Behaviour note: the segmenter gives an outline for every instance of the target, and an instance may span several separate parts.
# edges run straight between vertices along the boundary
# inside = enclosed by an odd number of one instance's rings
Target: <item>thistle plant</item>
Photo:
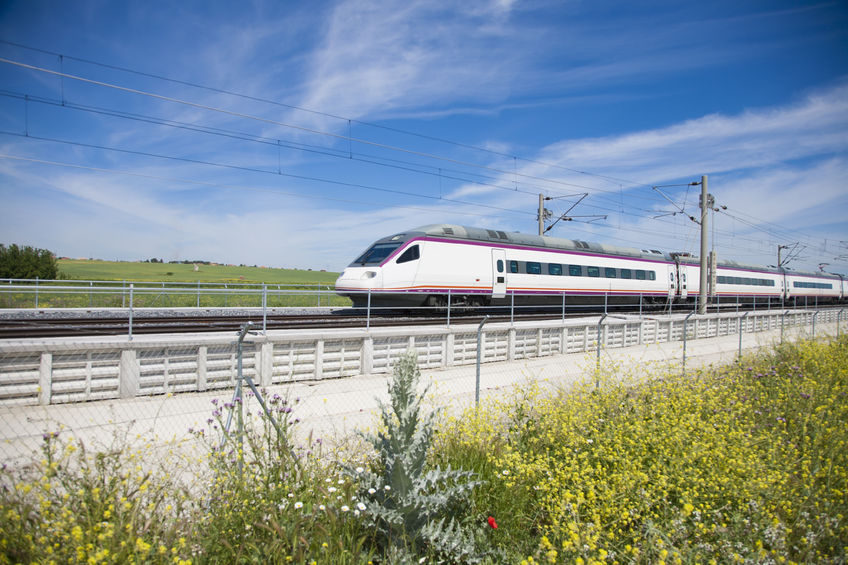
[[[422,413],[422,402],[430,387],[417,394],[420,377],[415,352],[408,352],[396,362],[389,387],[390,405],[380,402],[380,432],[362,435],[376,450],[376,459],[370,470],[359,467],[347,471],[356,476],[364,509],[364,516],[375,533],[376,539],[392,562],[407,562],[413,555],[433,558],[442,562],[476,563],[482,559],[475,548],[474,535],[466,532],[469,518],[462,517],[473,489],[481,484],[470,470],[427,468],[427,453],[431,445],[438,411]]]

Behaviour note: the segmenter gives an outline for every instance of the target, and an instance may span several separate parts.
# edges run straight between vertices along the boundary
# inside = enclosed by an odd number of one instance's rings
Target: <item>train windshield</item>
[[[356,265],[368,265],[379,264],[384,260],[402,244],[402,242],[391,242],[387,243],[376,243],[352,263]]]

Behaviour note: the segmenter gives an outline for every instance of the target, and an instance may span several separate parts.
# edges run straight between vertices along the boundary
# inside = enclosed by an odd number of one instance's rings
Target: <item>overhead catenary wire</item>
[[[4,62],[26,68],[73,79],[97,85],[143,95],[167,101],[184,104],[202,109],[219,112],[236,117],[252,119],[285,127],[289,127],[316,134],[323,135],[352,142],[363,143],[394,151],[401,151],[422,157],[445,160],[460,165],[485,169],[501,174],[509,173],[502,169],[435,155],[428,153],[415,151],[384,144],[358,139],[329,132],[322,131],[250,115],[166,96],[94,80],[23,63],[0,58],[0,62]],[[570,187],[575,187],[590,190],[594,192],[607,192],[612,193],[617,191],[601,189],[597,187],[592,187],[520,173],[513,166],[512,177],[518,176]],[[155,78],[206,89],[235,96],[243,96],[231,92],[168,78],[148,73],[137,72],[126,68],[104,65],[104,66]],[[592,176],[593,173],[571,169],[557,165],[521,158],[525,162],[541,164]],[[469,146],[488,153],[512,157],[515,164],[519,157],[509,155],[486,149]],[[244,95],[243,98],[270,103],[276,103],[266,99]],[[314,113],[341,119],[346,119],[332,114],[314,111]],[[306,110],[300,107],[279,103],[283,106]],[[480,182],[461,178],[456,178],[464,182]],[[333,156],[339,156],[333,152],[324,153]],[[614,178],[601,175],[593,175],[610,179]],[[87,63],[95,64],[99,63],[86,60]],[[19,44],[14,44],[21,47],[28,48]],[[498,188],[507,189],[504,187],[494,186]],[[619,182],[624,179],[614,179]],[[435,174],[431,172],[427,174]]]
[[[133,88],[62,72],[1,57],[0,62],[33,71],[44,73],[123,92],[152,98],[158,100],[183,105],[197,109],[223,114],[231,117],[255,121],[267,124],[296,130],[308,133],[327,136],[339,140],[371,146],[387,150],[400,152],[429,159],[440,160],[458,165],[471,167],[507,175],[509,171],[497,168],[425,152],[408,149],[396,146],[325,131],[235,111]],[[600,189],[521,173],[515,173],[522,177],[564,186],[595,190]]]
[[[67,102],[62,104],[55,100],[33,97],[27,99],[40,103],[52,105],[89,112],[182,129],[194,132],[225,136],[234,139],[261,143],[277,148],[283,146],[302,151],[306,151],[336,157],[343,156],[330,150],[306,144],[288,142],[284,144],[279,140],[231,130],[182,122],[121,111],[117,111]],[[382,165],[413,172],[438,176],[442,179],[448,179],[506,190],[514,193],[515,189],[481,181],[477,179],[445,174],[446,169],[438,169],[438,171],[430,171],[415,167],[392,164],[378,163]],[[0,95],[16,98],[23,98],[23,94],[6,91],[0,91]],[[614,207],[593,206],[599,209],[609,211],[615,211]],[[638,212],[643,210],[635,207],[633,212],[629,212],[628,215],[639,216]],[[368,163],[377,163],[377,162],[357,156],[356,159]],[[535,195],[534,191],[518,190],[524,193]],[[57,142],[69,143],[69,141],[50,138]],[[278,159],[276,172],[281,173]],[[604,200],[602,196],[595,197]]]
[[[26,137],[30,139],[49,141],[57,143],[62,143],[102,150],[106,150],[147,157],[172,160],[195,164],[205,165],[257,173],[269,174],[336,185],[351,188],[358,188],[414,197],[436,200],[442,200],[459,204],[481,207],[490,209],[531,215],[531,213],[523,210],[510,209],[486,204],[466,202],[461,200],[437,197],[382,187],[378,187],[357,183],[353,183],[332,179],[289,173],[278,173],[274,171],[244,166],[206,161],[184,157],[171,156],[142,151],[114,148],[100,145],[75,142],[52,138],[43,138],[31,135]],[[22,136],[19,133],[0,131],[2,135]]]
[[[635,186],[650,186],[649,184],[567,167],[560,164],[531,159],[474,145],[384,125],[343,116],[273,100],[197,83],[101,62],[34,47],[15,42],[0,39],[1,43],[32,51],[59,57],[109,69],[208,91],[303,112],[347,122],[366,126],[438,142],[508,158],[513,160],[513,172],[517,173],[517,160],[521,161],[606,180],[614,184],[624,183]],[[589,188],[578,186],[578,188]]]
[[[513,190],[518,188],[518,177],[524,178],[523,186],[526,186],[526,179],[534,179],[539,182],[549,183],[554,185],[546,190],[554,190],[553,186],[560,187],[579,187],[593,192],[608,193],[615,192],[610,190],[605,190],[599,187],[585,186],[560,180],[530,175],[518,172],[518,160],[525,162],[587,175],[612,182],[622,181],[635,185],[631,188],[642,186],[648,186],[648,184],[621,179],[605,175],[601,175],[538,160],[529,159],[470,145],[389,127],[334,115],[329,113],[311,110],[266,99],[214,88],[176,79],[172,79],[151,73],[145,73],[138,71],[54,53],[60,57],[60,68],[59,72],[30,66],[34,70],[39,70],[59,76],[61,90],[60,105],[71,104],[66,100],[65,91],[65,78],[80,80],[93,80],[75,77],[65,72],[64,59],[79,61],[149,77],[178,83],[197,88],[204,88],[211,91],[266,103],[273,104],[337,119],[348,120],[348,135],[342,135],[280,122],[276,122],[248,114],[228,111],[223,109],[183,100],[150,93],[151,96],[158,97],[163,100],[184,103],[213,111],[221,111],[228,112],[235,117],[250,119],[255,119],[269,123],[274,123],[282,127],[291,127],[319,135],[325,135],[348,141],[348,158],[354,155],[351,148],[353,143],[361,143],[393,151],[400,151],[421,157],[448,161],[462,166],[486,170],[503,175],[509,174],[513,179],[513,188],[506,187],[458,176],[444,175],[447,169],[439,168],[435,171],[429,171],[394,165],[387,165],[386,161],[397,163],[402,161],[391,160],[384,157],[368,156],[374,160],[361,159],[363,162],[395,167],[401,169],[421,174],[428,174],[439,176],[440,182],[442,178],[478,184],[504,190]],[[508,157],[512,162],[511,172],[501,168],[488,166],[461,160],[448,158],[430,153],[410,150],[402,147],[379,143],[353,137],[350,127],[350,123],[355,123],[417,136],[423,138],[486,152],[486,153],[503,157]],[[137,90],[102,82],[102,86],[118,88],[130,92],[147,95],[145,91]],[[27,115],[26,124],[26,131],[29,135],[29,95],[24,95],[26,100],[25,111]],[[782,238],[787,237],[776,232],[760,228],[751,228],[758,229],[771,237]],[[196,132],[209,133],[215,129],[208,126],[197,126]],[[617,202],[619,217],[623,214],[621,207],[623,199],[621,186],[617,191],[622,201]],[[520,210],[493,207],[492,208],[510,212],[528,213]],[[307,144],[302,144],[291,148],[302,151],[306,150]],[[640,207],[630,206],[633,211],[648,212],[650,211]],[[21,47],[25,49],[31,49],[26,46],[0,40],[0,42]],[[627,214],[636,217],[646,217],[645,215],[632,212]],[[339,156],[327,150],[323,153],[332,156]],[[604,197],[600,195],[592,195],[603,202]],[[279,155],[280,140],[275,140],[278,150]],[[52,53],[44,50],[34,49],[33,50],[45,53]],[[100,85],[100,81],[92,81],[91,84]],[[260,169],[251,169],[258,172],[268,172]],[[474,206],[479,204],[458,202]],[[279,160],[277,166],[277,172],[280,172]],[[605,209],[600,206],[592,205],[599,209]],[[172,156],[163,156],[160,158],[172,158]],[[0,59],[4,62],[11,62],[8,60]],[[645,232],[653,235],[655,232]],[[419,167],[432,167],[421,165]],[[716,228],[714,222],[714,234]],[[719,230],[719,236],[723,232]],[[26,66],[25,62],[20,64]],[[64,143],[68,141],[58,141]]]
[[[0,159],[5,159],[61,167],[85,170],[99,173],[123,175],[152,180],[189,184],[194,185],[213,188],[219,188],[271,194],[281,196],[302,198],[310,200],[314,199],[314,195],[288,191],[250,186],[220,183],[150,174],[70,163],[5,154],[0,154]],[[354,204],[376,205],[381,203],[375,203],[359,200],[334,197],[323,197],[323,200]],[[395,208],[424,211],[430,211],[432,209],[402,204],[397,204]],[[474,215],[482,217],[488,217],[488,215],[462,212],[463,215]],[[467,204],[472,207],[476,204]]]
[[[30,140],[50,142],[137,155],[145,157],[179,161],[193,164],[208,165],[273,175],[279,175],[276,171],[267,170],[222,163],[218,163],[141,151],[131,150],[59,139],[34,136],[25,136]],[[305,175],[293,175],[287,173],[281,176],[286,176],[319,182],[323,182],[357,188],[362,188],[386,192],[392,192],[403,195],[412,196],[435,200],[442,200],[461,204],[517,213],[527,215],[533,214],[524,210],[507,209],[488,205],[436,197],[377,187],[370,187],[366,185],[360,185]],[[624,231],[649,235],[657,235],[656,230],[644,230],[630,225]],[[606,235],[605,239],[621,241],[629,245],[634,245],[633,240]],[[0,135],[23,136],[19,133],[0,131]],[[67,164],[81,169],[87,167]],[[736,246],[730,246],[737,249],[746,249]],[[586,232],[582,228],[576,231]],[[672,225],[677,225],[672,222],[667,222]],[[136,176],[145,176],[141,173]],[[352,200],[343,200],[349,202]]]

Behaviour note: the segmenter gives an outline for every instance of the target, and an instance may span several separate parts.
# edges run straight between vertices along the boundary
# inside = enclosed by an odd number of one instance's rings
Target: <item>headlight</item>
[[[364,279],[370,279],[376,277],[377,272],[373,271],[368,271],[364,272],[361,278]]]

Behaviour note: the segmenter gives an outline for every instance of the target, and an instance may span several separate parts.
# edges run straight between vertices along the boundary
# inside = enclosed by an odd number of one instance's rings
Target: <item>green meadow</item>
[[[197,264],[197,271],[194,264],[124,262],[112,261],[63,259],[58,261],[61,281],[44,281],[15,288],[0,283],[0,308],[105,308],[148,307],[261,307],[264,292],[267,307],[342,306],[350,306],[350,301],[335,294],[333,290],[338,273],[333,272],[241,266]],[[134,286],[130,301],[130,285]]]
[[[91,260],[70,260],[58,260],[60,273],[67,279],[76,280],[115,281],[149,281],[219,283],[238,282],[276,284],[333,284],[339,275],[334,272],[288,269],[267,268],[252,266],[237,266],[197,264],[197,269],[191,264],[126,262]]]

